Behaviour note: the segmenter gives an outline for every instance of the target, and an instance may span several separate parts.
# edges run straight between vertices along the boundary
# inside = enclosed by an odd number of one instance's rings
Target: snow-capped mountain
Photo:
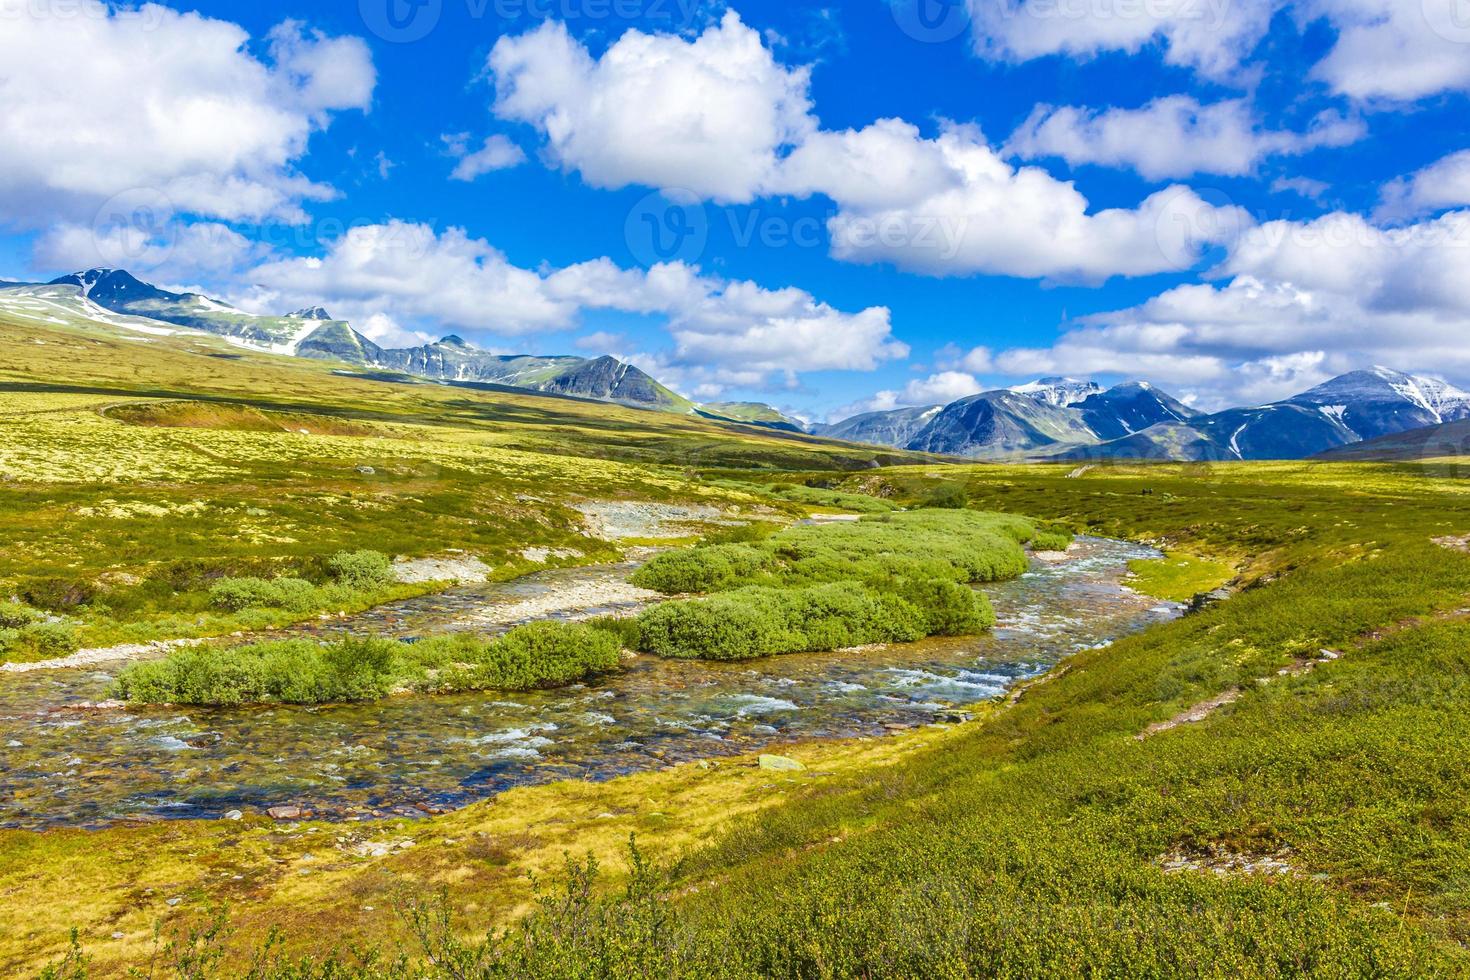
[[[63,276],[43,286],[0,287],[0,309],[24,316],[44,315],[63,323],[54,313],[61,312],[97,323],[144,333],[167,334],[170,326],[212,334],[241,347],[271,353],[342,362],[365,369],[393,371],[434,380],[492,384],[590,398],[683,413],[693,412],[696,406],[634,366],[611,357],[499,355],[479,350],[453,334],[435,343],[404,349],[384,348],[354,330],[348,322],[333,319],[322,306],[311,306],[280,317],[255,315],[198,293],[176,293],[145,283],[124,270],[94,269]]]
[[[1065,377],[1048,377],[1006,389],[1012,392],[1029,396],[1034,399],[1056,407],[1067,407],[1081,402],[1094,395],[1101,394],[1104,388],[1090,380],[1081,380]]]
[[[1437,379],[1407,374],[1379,366],[1339,376],[1290,399],[1286,403],[1314,407],[1345,425],[1360,439],[1369,439],[1414,428],[1470,417],[1470,394]]]
[[[832,424],[813,427],[815,433],[829,438],[855,442],[896,447],[905,445],[936,416],[944,409],[942,405],[927,406],[863,413]]]
[[[1203,415],[1147,382],[1124,383],[1104,391],[1093,382],[1048,378],[959,400],[933,414],[920,428],[911,430],[882,418],[888,413],[872,413],[828,427],[826,433],[890,446],[978,458],[1086,459],[1108,458],[1224,460],[1302,458],[1368,439],[1470,417],[1470,394],[1437,379],[1377,367],[1345,374],[1282,402]],[[916,409],[902,409],[898,422],[911,418]]]

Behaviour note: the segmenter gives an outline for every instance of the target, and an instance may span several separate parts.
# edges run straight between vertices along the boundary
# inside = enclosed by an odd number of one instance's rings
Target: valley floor
[[[0,581],[66,607],[86,629],[128,637],[209,614],[175,587],[208,562],[287,562],[306,575],[336,549],[368,546],[420,558],[463,547],[510,575],[527,569],[524,548],[577,549],[586,561],[617,555],[626,544],[590,537],[575,504],[611,500],[740,507],[745,516],[798,515],[811,492],[1008,511],[1190,557],[1140,570],[1140,587],[1183,592],[1233,579],[1230,597],[1102,648],[1080,650],[1051,674],[965,723],[876,740],[812,743],[788,750],[806,768],[761,768],[751,759],[515,790],[464,810],[409,822],[196,821],[0,834],[0,973],[27,976],[64,955],[70,928],[97,977],[153,961],[156,975],[239,976],[266,946],[274,952],[256,976],[1456,976],[1470,973],[1470,553],[1470,489],[1457,465],[1303,464],[865,467],[842,447],[675,420],[543,405],[532,398],[380,390],[354,380],[347,405],[318,373],[296,406],[252,409],[330,415],[352,431],[251,431],[235,414],[120,420],[98,406],[165,398],[159,390],[238,401],[250,380],[225,363],[196,381],[148,376],[169,358],[125,362],[137,377],[52,377],[30,348],[0,337],[0,380],[51,387],[3,395],[0,434]],[[44,335],[44,343],[101,344],[96,338]],[[561,859],[595,855],[603,873]],[[365,963],[349,944],[380,950]],[[492,925],[511,930],[478,945]],[[210,927],[223,903],[228,927]]]

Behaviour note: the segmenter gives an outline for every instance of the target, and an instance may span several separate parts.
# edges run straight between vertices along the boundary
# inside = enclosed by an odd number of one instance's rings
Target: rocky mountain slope
[[[455,335],[414,348],[384,348],[353,329],[349,322],[334,319],[319,305],[278,317],[253,315],[198,293],[170,292],[141,281],[124,270],[95,269],[64,276],[45,284],[0,286],[0,309],[34,317],[74,316],[145,333],[161,331],[168,325],[214,334],[242,347],[279,354],[336,361],[366,369],[396,372],[439,381],[488,383],[615,402],[641,407],[688,414],[696,406],[633,365],[609,356],[589,358],[570,356],[498,355],[477,349]]]
[[[888,413],[868,413],[823,429],[826,434],[879,444],[973,458],[1218,460],[1303,458],[1382,436],[1470,418],[1470,395],[1438,380],[1377,367],[1343,375],[1279,403],[1202,414],[1148,383],[1127,383],[1105,390],[1090,382],[1056,377],[964,398],[940,409],[903,409]],[[920,416],[927,420],[915,429],[911,422]]]

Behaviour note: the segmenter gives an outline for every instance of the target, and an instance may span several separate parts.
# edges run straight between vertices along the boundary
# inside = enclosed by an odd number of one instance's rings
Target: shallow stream
[[[1177,616],[1181,608],[1132,593],[1121,586],[1130,559],[1159,557],[1152,549],[1117,541],[1083,537],[1060,563],[1033,559],[1030,573],[1014,581],[986,586],[1001,624],[988,635],[817,655],[793,655],[740,664],[685,663],[641,657],[620,674],[570,689],[515,695],[406,696],[363,705],[229,709],[84,710],[78,706],[102,700],[121,665],[0,675],[0,827],[100,826],[119,821],[211,817],[293,803],[322,819],[354,819],[439,812],[524,784],[564,778],[600,779],[686,760],[737,754],[798,739],[870,736],[940,720],[1042,673],[1067,655]],[[544,572],[516,582],[468,586],[307,628],[312,632],[358,631],[410,636],[446,629],[491,628],[545,615],[544,607],[577,607],[563,616],[636,607],[638,595],[625,584],[631,565]]]

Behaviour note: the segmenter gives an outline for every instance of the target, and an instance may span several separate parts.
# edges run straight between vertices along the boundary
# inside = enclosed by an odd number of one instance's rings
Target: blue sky
[[[0,0],[0,93],[10,107],[0,138],[21,150],[0,161],[0,278],[43,278],[90,264],[124,265],[152,282],[201,289],[255,312],[279,312],[317,301],[379,341],[403,343],[454,332],[494,351],[618,353],[699,399],[756,398],[812,417],[941,400],[1050,373],[1150,380],[1205,407],[1266,401],[1376,362],[1470,382],[1470,132],[1470,13],[1461,0],[981,0],[855,0],[841,5],[677,0],[375,0],[329,5],[274,0],[131,8]],[[85,68],[48,79],[58,63]]]

